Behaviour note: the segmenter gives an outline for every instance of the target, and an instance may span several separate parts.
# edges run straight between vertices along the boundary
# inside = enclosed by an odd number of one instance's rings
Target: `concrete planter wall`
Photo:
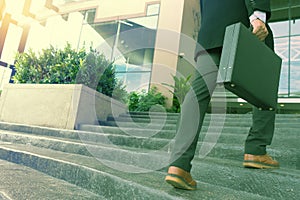
[[[2,90],[4,85],[8,83],[9,83],[12,71],[10,68],[5,68],[7,67],[0,66],[0,90]]]
[[[24,84],[6,84],[3,89],[0,100],[0,121],[25,124],[58,128],[69,129],[74,129],[80,124],[97,124],[99,120],[106,120],[107,116],[110,114],[117,116],[122,113],[126,112],[126,106],[123,104],[111,98],[97,92],[83,85],[75,84]]]

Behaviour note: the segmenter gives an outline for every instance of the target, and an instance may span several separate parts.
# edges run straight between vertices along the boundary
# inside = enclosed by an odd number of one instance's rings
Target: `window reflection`
[[[149,5],[147,11],[147,16],[127,19],[98,23],[94,23],[95,10],[91,10],[82,12],[85,21],[82,27],[81,35],[79,43],[79,47],[85,47],[88,51],[91,46],[100,52],[103,53],[106,57],[114,62],[116,70],[116,74],[120,81],[125,85],[128,92],[135,90],[140,90],[144,89],[148,90],[149,86],[154,50],[158,20],[159,4]]]
[[[295,37],[291,37],[291,47],[290,66],[291,70],[290,81],[291,85],[289,86],[291,87],[290,90],[292,95],[300,95],[300,36],[293,36]]]
[[[289,32],[289,21],[280,21],[282,22],[271,23],[270,25],[273,32],[274,37],[277,37],[288,36]]]
[[[291,27],[291,34],[294,35],[299,35],[300,33],[300,19],[296,19],[298,20],[292,20]]]
[[[275,51],[282,59],[282,65],[280,81],[279,88],[279,96],[288,97],[300,96],[300,20],[299,19],[295,20],[271,23],[270,25],[274,33]]]
[[[288,37],[284,37],[286,38],[276,38],[274,39],[275,47],[275,51],[277,54],[277,55],[281,57],[282,61],[282,65],[280,78],[279,87],[279,96],[286,96],[288,93],[289,74],[289,63],[288,65],[289,52],[288,47],[289,49],[288,41]]]

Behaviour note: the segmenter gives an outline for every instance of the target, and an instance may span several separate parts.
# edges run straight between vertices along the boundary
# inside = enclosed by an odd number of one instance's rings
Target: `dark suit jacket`
[[[198,36],[198,42],[206,49],[211,49],[223,46],[222,45],[226,26],[239,22],[241,22],[248,27],[250,26],[249,17],[255,10],[259,10],[267,13],[267,19],[269,19],[271,14],[270,9],[270,0],[200,0],[201,10],[201,25],[200,30]],[[272,49],[274,48],[273,40],[273,36],[271,31],[269,27],[267,26],[269,30],[269,34],[265,41],[268,46]]]

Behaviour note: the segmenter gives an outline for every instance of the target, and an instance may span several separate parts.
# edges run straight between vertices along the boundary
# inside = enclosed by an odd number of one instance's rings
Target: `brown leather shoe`
[[[279,168],[279,163],[271,158],[270,156],[266,154],[264,155],[257,155],[245,154],[244,157],[244,161],[243,166],[249,168],[266,169]]]
[[[195,190],[197,186],[196,180],[195,182],[188,171],[187,173],[185,170],[184,170],[174,166],[170,166],[168,170],[168,174],[165,178],[165,181],[173,186],[173,187],[181,189],[190,190]]]

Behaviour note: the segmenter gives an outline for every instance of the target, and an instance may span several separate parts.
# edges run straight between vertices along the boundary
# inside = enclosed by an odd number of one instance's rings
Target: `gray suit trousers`
[[[194,79],[191,86],[191,89],[186,96],[181,108],[181,113],[177,125],[177,133],[175,138],[175,142],[170,161],[170,166],[175,166],[185,170],[185,171],[190,172],[192,165],[191,163],[195,155],[199,136],[202,126],[204,117],[209,105],[213,91],[216,87],[216,82],[221,53],[221,48],[217,48],[201,54],[198,56],[197,63],[197,68]],[[274,131],[275,115],[275,111],[262,111],[253,106],[253,116],[252,125],[245,143],[245,148],[244,153],[256,155],[262,155],[266,154],[266,146],[271,144]]]

